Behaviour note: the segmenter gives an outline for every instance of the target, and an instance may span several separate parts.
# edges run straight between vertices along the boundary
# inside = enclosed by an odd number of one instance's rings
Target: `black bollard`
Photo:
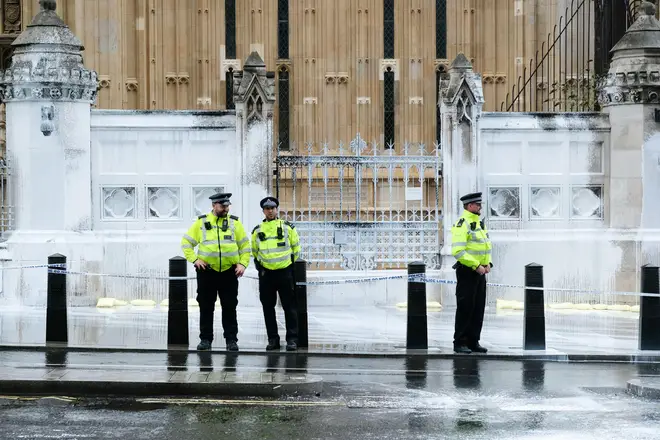
[[[306,275],[307,265],[306,261],[298,259],[294,264],[294,278],[295,288],[294,290],[297,304],[298,336],[298,348],[308,348],[308,325],[307,302],[307,285],[298,285],[299,282],[306,283],[307,279]]]
[[[640,303],[639,328],[639,350],[660,350],[660,296],[640,296]],[[645,293],[659,295],[660,291],[659,268],[648,264],[641,267],[641,292]]]
[[[428,349],[427,313],[426,304],[426,282],[417,282],[409,280],[407,288],[407,326],[406,349]],[[423,277],[425,273],[425,264],[422,262],[413,262],[408,264],[408,275],[422,274],[417,276]]]
[[[523,346],[523,350],[546,350],[544,306],[544,291],[536,289],[525,289],[524,302],[524,323]],[[543,288],[543,266],[535,263],[532,263],[525,266],[525,287]]]
[[[168,345],[176,345],[189,346],[188,306],[187,280],[183,278],[187,277],[187,260],[182,257],[179,256],[169,259],[169,277],[177,277],[182,279],[169,279],[169,288],[168,327]]]
[[[54,254],[48,257],[48,261],[49,269],[47,277],[47,305],[46,328],[46,343],[57,343],[68,344],[67,297],[66,287],[67,288],[66,262],[66,257],[60,254]],[[59,273],[53,271],[63,271]]]

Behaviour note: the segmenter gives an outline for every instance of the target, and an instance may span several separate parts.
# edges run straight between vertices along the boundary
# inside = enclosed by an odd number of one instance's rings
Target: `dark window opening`
[[[447,59],[447,13],[446,15],[447,7],[447,0],[436,0],[436,59]]]
[[[280,150],[289,150],[290,145],[289,128],[289,123],[290,119],[289,114],[289,73],[285,68],[279,71],[278,82],[278,145]]]
[[[278,59],[289,59],[289,0],[278,0],[278,30],[277,28],[278,36]]]
[[[388,67],[388,71],[384,72],[384,140],[385,148],[393,148],[395,133],[395,101],[394,78],[394,72]]]
[[[234,72],[233,68],[229,68],[225,75],[226,87],[226,109],[231,110],[235,109],[235,106],[233,96],[233,76]]]
[[[383,36],[384,46],[384,58],[388,59],[390,58],[394,58],[395,54],[394,45],[395,47],[394,28],[394,0],[383,0],[384,16],[384,24]]]
[[[236,59],[236,0],[225,0],[225,33],[226,59]]]

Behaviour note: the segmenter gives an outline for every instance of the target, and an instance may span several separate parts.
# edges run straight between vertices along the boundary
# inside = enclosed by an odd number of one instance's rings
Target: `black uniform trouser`
[[[235,274],[235,267],[233,266],[229,269],[222,272],[217,272],[209,268],[202,270],[197,270],[197,299],[200,309],[200,339],[203,340],[213,341],[213,327],[215,303],[219,295],[222,314],[222,324],[224,331],[223,337],[228,341],[237,341],[238,326],[237,322],[236,311],[238,303],[238,280]]]
[[[468,267],[458,264],[456,268],[457,285],[456,289],[457,305],[455,320],[454,345],[466,345],[469,347],[473,347],[477,345],[480,339],[483,322],[486,297],[486,275],[480,275],[475,271]]]
[[[297,306],[294,289],[293,272],[293,264],[285,269],[273,270],[269,270],[264,268],[260,269],[259,284],[260,300],[262,305],[268,339],[279,339],[278,329],[275,310],[277,302],[277,294],[279,293],[280,300],[285,314],[286,336],[286,342],[297,342],[298,333],[297,310]]]

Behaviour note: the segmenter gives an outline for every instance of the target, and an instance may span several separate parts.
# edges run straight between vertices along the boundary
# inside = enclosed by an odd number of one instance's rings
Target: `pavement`
[[[344,356],[348,354],[383,356],[400,356],[405,354],[407,311],[391,307],[342,307],[325,306],[309,309],[309,352]],[[599,357],[603,359],[624,358],[635,360],[660,359],[660,351],[638,351],[638,313],[606,311],[546,310],[546,350],[535,354],[559,358]],[[69,347],[120,349],[167,350],[167,311],[160,307],[144,307],[127,306],[111,309],[68,307]],[[481,343],[490,350],[489,355],[523,357],[531,354],[523,350],[523,312],[490,308],[486,312]],[[45,342],[45,308],[13,307],[0,307],[0,345],[13,346],[43,346]],[[241,351],[262,352],[267,343],[261,308],[238,305],[239,343]],[[429,349],[423,355],[452,355],[454,309],[449,308],[438,311],[428,311],[428,327]],[[199,311],[192,307],[189,311],[189,346],[194,347],[198,340]],[[224,350],[224,343],[221,339],[220,311],[216,309],[214,350]],[[278,306],[277,312],[280,334],[284,336],[284,319],[282,311]]]
[[[508,361],[462,356],[451,359],[436,359],[417,356],[363,358],[292,354],[283,352],[278,354],[240,354],[234,357],[236,371],[290,374],[303,372],[324,377],[321,395],[235,398],[216,396],[143,396],[129,397],[53,394],[37,396],[0,394],[0,439],[152,439],[165,440],[230,438],[240,440],[255,439],[430,439],[581,439],[623,438],[630,440],[659,438],[660,405],[654,400],[634,396],[625,390],[627,381],[660,375],[660,364],[643,364],[588,362]],[[68,369],[123,371],[129,368],[145,371],[183,371],[196,374],[203,368],[223,371],[228,361],[225,353],[213,353],[205,357],[185,352],[174,353],[76,352],[22,350],[0,352],[0,372],[9,366],[29,368],[63,365]]]

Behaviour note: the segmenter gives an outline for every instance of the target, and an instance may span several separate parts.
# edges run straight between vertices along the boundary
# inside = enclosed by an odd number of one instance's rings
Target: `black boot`
[[[472,352],[479,353],[484,353],[484,354],[488,352],[489,351],[478,343],[475,345],[473,345],[468,348],[470,348]]]
[[[279,350],[281,347],[279,338],[271,338],[268,340],[268,344],[266,348],[267,351]]]
[[[297,349],[297,343],[294,341],[288,341],[286,346],[286,350],[289,351],[296,351]]]
[[[233,340],[227,340],[226,345],[228,351],[235,352],[239,351],[239,348],[237,344],[237,341]]]
[[[465,345],[464,344],[460,344],[458,345],[454,345],[454,352],[457,353],[464,354],[468,354],[472,353],[472,350]]]
[[[200,351],[206,351],[211,350],[211,341],[205,340],[201,340],[197,347],[197,350]]]

